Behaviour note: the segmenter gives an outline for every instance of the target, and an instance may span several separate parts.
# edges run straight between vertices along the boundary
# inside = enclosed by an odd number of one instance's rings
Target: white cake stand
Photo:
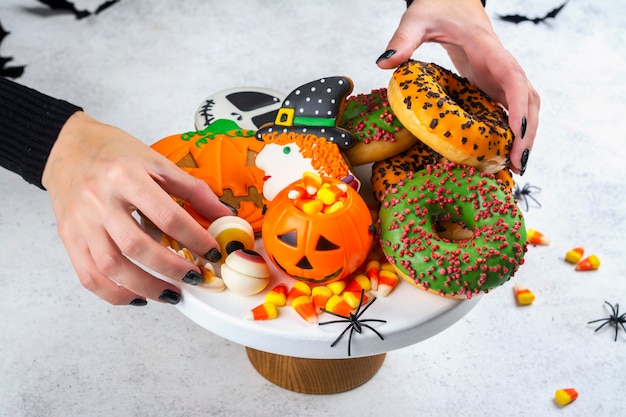
[[[270,266],[271,276],[270,282],[264,292],[251,296],[241,296],[227,289],[220,293],[213,293],[199,287],[181,285],[182,301],[176,306],[184,315],[211,332],[246,347],[248,356],[255,369],[268,380],[284,388],[303,393],[314,394],[328,394],[346,391],[364,383],[374,376],[382,364],[387,352],[409,346],[431,337],[451,326],[469,312],[480,301],[480,296],[475,296],[471,300],[446,298],[422,290],[402,280],[387,297],[377,297],[373,304],[362,314],[361,319],[381,319],[387,323],[367,322],[383,336],[383,341],[371,329],[363,328],[361,333],[354,332],[351,344],[351,355],[348,357],[349,330],[335,346],[330,347],[349,323],[321,325],[310,324],[300,317],[290,306],[280,307],[278,318],[266,321],[250,321],[245,318],[248,311],[264,302],[266,293],[279,283],[285,283],[289,289],[296,281],[274,267],[268,259],[261,240],[257,239],[255,248],[266,260]],[[355,171],[360,178],[367,178],[371,173],[371,164],[358,167]],[[361,192],[362,196],[372,196],[370,181],[363,181]],[[319,316],[319,322],[338,320],[334,316],[324,313]]]
[[[213,293],[201,288],[187,285],[182,285],[182,299],[177,307],[186,316],[209,331],[246,347],[248,355],[254,367],[265,377],[278,385],[291,390],[304,393],[325,394],[345,391],[360,385],[370,379],[382,365],[386,352],[412,345],[428,338],[444,330],[459,320],[477,304],[481,297],[475,297],[470,300],[461,300],[441,297],[419,289],[402,280],[387,297],[378,297],[362,315],[360,319],[383,319],[387,323],[369,322],[385,339],[380,339],[371,329],[363,328],[361,333],[354,332],[351,344],[351,355],[348,356],[349,330],[335,346],[330,347],[349,323],[321,325],[310,324],[303,319],[289,306],[280,307],[278,319],[263,321],[251,321],[245,318],[248,311],[265,301],[265,294],[278,283],[285,282],[290,289],[295,281],[271,265],[271,281],[264,291],[252,296],[242,296],[228,290],[218,293]],[[319,322],[331,321],[338,318],[323,312],[319,317]],[[267,259],[262,243],[259,239],[255,249]]]

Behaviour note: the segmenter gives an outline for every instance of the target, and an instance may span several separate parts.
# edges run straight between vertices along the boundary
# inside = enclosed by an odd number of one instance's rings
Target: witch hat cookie
[[[287,96],[278,112],[274,123],[264,125],[257,132],[257,139],[262,140],[263,135],[274,132],[285,133],[291,132],[312,134],[324,138],[328,141],[334,143],[342,150],[348,149],[355,144],[354,136],[348,131],[337,126],[343,103],[352,90],[353,84],[349,78],[336,76],[319,79],[300,86]]]

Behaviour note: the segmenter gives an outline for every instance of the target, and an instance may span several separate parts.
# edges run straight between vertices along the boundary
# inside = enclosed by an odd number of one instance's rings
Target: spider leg
[[[376,297],[375,297],[366,305],[365,305],[363,309],[359,311],[357,308],[357,310],[356,315],[355,313],[357,319],[373,304],[376,299]]]
[[[362,324],[362,326],[366,327],[373,331],[381,340],[384,340],[384,337],[375,329],[371,326],[366,324]]]
[[[590,323],[597,322],[602,320],[606,321],[604,323],[597,328],[596,328],[594,332],[596,332],[598,331],[607,324],[611,322],[611,320],[609,319],[598,319],[600,320],[596,320],[588,323]]]
[[[377,322],[384,323],[388,322],[386,320],[378,319],[364,319],[366,320],[362,320],[358,321],[361,323],[368,322]]]
[[[350,317],[341,315],[325,309],[324,308],[320,308],[321,311],[332,315],[338,317],[348,320],[350,319]]]
[[[612,315],[612,316],[617,317],[619,310],[619,304],[617,304],[614,306],[606,301],[605,300],[605,304],[606,304],[610,307],[613,314]]]
[[[521,194],[518,201],[521,205],[522,200],[524,204],[524,210],[527,211],[529,210],[529,206],[528,202],[527,197],[525,194]]]
[[[538,207],[541,208],[542,206],[540,202],[535,198],[532,195],[528,194],[527,197],[533,200]]]
[[[348,356],[351,356],[351,347],[352,337],[355,330],[353,326],[352,328],[349,335],[348,348]]]
[[[335,320],[323,322],[319,322],[318,325],[322,325],[338,323],[350,323],[350,321],[346,319],[347,320]]]
[[[352,326],[350,325],[346,327],[342,332],[335,340],[331,345],[331,347],[334,347],[341,339],[346,332],[350,329],[352,329]]]

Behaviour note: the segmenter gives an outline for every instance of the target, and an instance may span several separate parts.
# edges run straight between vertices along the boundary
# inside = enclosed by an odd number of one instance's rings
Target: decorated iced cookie
[[[151,147],[174,162],[183,170],[196,177],[205,181],[222,201],[235,209],[238,215],[252,225],[255,232],[260,231],[264,217],[263,213],[266,202],[262,194],[264,172],[254,164],[257,156],[264,144],[256,139],[252,130],[225,130],[232,127],[233,121],[221,120],[200,131],[193,131],[167,137],[153,144]],[[210,222],[204,218],[187,202],[179,200],[180,204],[204,227],[208,227]]]
[[[271,201],[283,188],[300,178],[306,172],[315,172],[320,175],[344,181],[358,191],[360,187],[360,183],[352,171],[341,151],[354,145],[354,138],[351,133],[336,126],[346,97],[352,89],[352,81],[345,77],[327,77],[302,85],[291,92],[284,101],[274,122],[264,126],[257,131],[257,138],[266,144],[256,159],[257,166],[266,172],[263,194],[266,199]]]
[[[286,95],[280,92],[271,89],[256,87],[243,87],[224,90],[218,92],[206,98],[195,112],[195,126],[197,130],[202,130],[218,120],[230,120],[236,123],[238,128],[250,130],[256,130],[264,124],[274,121],[279,108]]]
[[[323,176],[340,180],[358,191],[360,187],[360,182],[354,174],[337,146],[323,138],[310,134],[298,134],[294,132],[279,134],[275,133],[263,135],[265,145],[256,158],[256,165],[265,173],[262,193],[267,201],[273,200],[278,193],[291,183],[301,177],[306,172],[315,172]]]
[[[262,126],[257,133],[257,138],[262,139],[263,135],[273,133],[286,133],[293,132],[303,134],[312,134],[319,137],[323,137],[328,141],[335,144],[342,150],[348,149],[354,145],[355,139],[351,132],[337,126],[339,117],[346,99],[354,87],[352,82],[348,77],[334,76],[312,81],[297,88],[288,95],[283,102],[273,123]]]

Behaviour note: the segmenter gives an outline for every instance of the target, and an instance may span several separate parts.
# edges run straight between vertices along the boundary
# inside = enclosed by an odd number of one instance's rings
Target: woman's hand
[[[82,284],[104,300],[117,305],[144,305],[146,298],[176,304],[180,299],[180,292],[177,287],[155,277],[134,262],[173,279],[196,285],[201,282],[200,269],[190,262],[178,256],[149,236],[131,215],[137,209],[161,230],[186,246],[193,252],[214,262],[220,258],[219,246],[209,233],[170,197],[169,192],[189,202],[209,220],[233,212],[221,203],[206,183],[185,173],[174,164],[129,134],[117,128],[100,123],[80,111],[71,116],[63,127],[48,159],[42,178],[43,185],[48,189],[58,224],[59,233]]]
[[[516,136],[510,155],[512,170],[520,175],[524,173],[537,130],[540,97],[527,78],[524,71],[516,60],[503,46],[494,32],[490,21],[479,0],[414,0],[403,16],[399,26],[389,43],[386,52],[381,55],[377,62],[378,66],[385,69],[394,68],[411,57],[415,50],[424,42],[437,42],[445,48],[454,65],[461,75],[468,78],[473,84],[485,92],[495,101],[500,103],[508,110],[510,126]]]

